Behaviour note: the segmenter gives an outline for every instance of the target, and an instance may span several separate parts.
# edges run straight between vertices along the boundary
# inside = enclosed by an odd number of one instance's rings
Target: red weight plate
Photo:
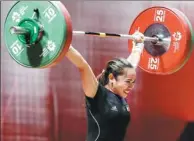
[[[56,6],[60,8],[63,13],[65,20],[67,28],[66,35],[67,33],[66,38],[66,40],[64,44],[64,48],[63,49],[56,60],[51,64],[49,66],[43,67],[46,68],[51,67],[56,65],[57,64],[63,59],[69,48],[71,44],[72,40],[72,23],[70,15],[65,6],[59,1],[52,1],[52,3]]]
[[[188,59],[189,56],[191,51],[191,43],[190,45],[191,37],[191,32],[188,23],[185,21],[183,16],[176,12],[176,11],[169,8],[161,7],[152,7],[145,10],[139,14],[132,24],[130,29],[129,34],[133,34],[138,28],[140,32],[141,32],[145,34],[146,31],[151,25],[158,24],[162,25],[168,30],[171,40],[168,50],[165,53],[154,56],[152,53],[152,55],[145,49],[144,49],[139,65],[140,68],[145,71],[150,73],[163,75],[170,74],[171,74],[179,70],[185,64]],[[131,53],[132,47],[132,41],[129,41],[129,50]],[[151,30],[155,30],[154,28]]]
[[[184,16],[184,13],[177,9],[173,8],[170,9],[173,10],[178,16],[179,14],[179,18],[181,18],[184,23],[185,26],[187,26],[187,28],[184,28],[188,30],[187,34],[188,32],[188,42],[187,46],[188,44],[187,48],[188,46],[188,51],[189,51],[187,55],[187,57],[185,57],[185,59],[182,64],[183,65],[180,65],[177,69],[177,70],[181,69],[188,60],[190,57],[192,53],[193,49],[194,45],[193,47],[192,32],[193,32],[192,30],[192,26],[189,20],[186,16],[185,14]]]

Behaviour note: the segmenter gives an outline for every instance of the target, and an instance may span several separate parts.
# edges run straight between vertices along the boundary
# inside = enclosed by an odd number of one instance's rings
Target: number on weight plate
[[[48,23],[49,23],[56,17],[56,13],[54,9],[52,7],[48,7],[46,10],[45,9],[43,13],[46,19],[47,18],[48,19]]]
[[[12,47],[10,47],[14,55],[18,56],[24,49],[22,45],[20,45],[18,40],[14,42],[11,46]]]
[[[159,60],[160,62],[159,58],[155,58],[151,57],[150,59],[149,57],[148,64],[148,69],[154,70],[158,70],[159,66]]]
[[[156,10],[155,12],[154,21],[159,22],[164,22],[165,20],[165,11],[161,9],[160,10]]]

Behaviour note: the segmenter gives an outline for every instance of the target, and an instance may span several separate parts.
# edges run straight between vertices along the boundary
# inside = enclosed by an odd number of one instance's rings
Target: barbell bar
[[[136,41],[138,39],[135,36],[126,34],[119,34],[111,33],[95,32],[79,31],[73,31],[73,35],[90,35],[102,37],[114,37],[125,38],[127,39]],[[30,31],[28,29],[18,26],[12,26],[10,29],[11,34],[30,34]],[[159,37],[158,39],[155,35],[155,37],[144,37],[144,41],[158,42],[159,40]],[[161,42],[162,40],[162,39],[160,40]]]

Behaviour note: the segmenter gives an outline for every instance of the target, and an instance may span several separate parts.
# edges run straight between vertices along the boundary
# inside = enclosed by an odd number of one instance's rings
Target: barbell
[[[157,6],[148,8],[143,11],[136,17],[131,26],[128,34],[105,33],[101,32],[75,31],[72,30],[72,22],[69,14],[65,6],[59,1],[18,1],[12,6],[7,15],[4,26],[4,34],[6,46],[11,57],[19,64],[25,67],[32,68],[47,68],[55,65],[63,59],[71,44],[73,35],[89,35],[101,37],[115,37],[128,39],[128,49],[130,53],[132,49],[132,41],[138,39],[132,34],[137,30],[145,35],[144,48],[140,62],[139,67],[143,70],[150,73],[164,75],[173,73],[181,69],[188,60],[192,52],[194,41],[192,27],[187,17],[182,12],[177,9]]]
[[[138,40],[134,35],[122,34],[109,33],[95,32],[78,31],[77,31],[73,31],[73,35],[90,35],[102,37],[113,37],[126,38],[132,40]],[[29,35],[31,31],[29,30],[27,29],[29,28],[25,28],[18,26],[12,26],[10,29],[11,34],[24,35]],[[146,37],[145,35],[144,40],[147,41],[157,42],[161,40],[162,41],[167,40],[159,37],[160,36],[150,37]],[[170,42],[170,40],[167,41]]]

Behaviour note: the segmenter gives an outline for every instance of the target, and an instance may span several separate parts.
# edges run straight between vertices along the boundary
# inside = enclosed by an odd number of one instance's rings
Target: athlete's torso
[[[88,126],[87,141],[123,141],[127,128],[130,118],[129,108],[127,102],[122,98],[116,95],[109,91],[105,88],[103,86],[99,85],[95,98],[90,98],[86,97],[87,112],[88,122]]]

